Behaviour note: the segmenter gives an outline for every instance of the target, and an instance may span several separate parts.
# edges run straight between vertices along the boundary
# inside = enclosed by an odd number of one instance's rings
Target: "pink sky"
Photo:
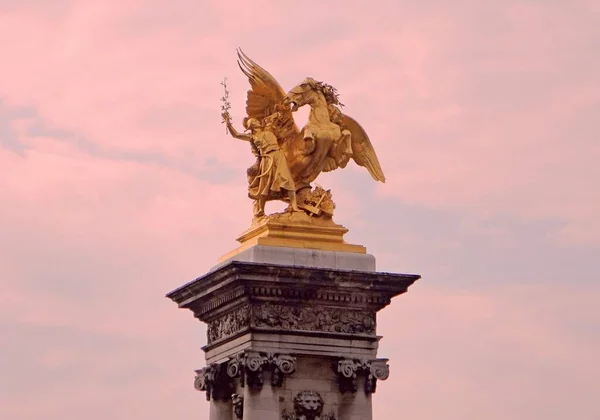
[[[235,239],[250,223],[251,203],[246,198],[245,168],[254,160],[246,146],[226,136],[219,115],[222,77],[229,77],[234,122],[239,128],[248,84],[236,65],[235,47],[240,47],[289,89],[308,75],[337,87],[346,111],[367,129],[389,182],[378,185],[357,165],[323,176],[319,183],[333,190],[337,222],[349,227],[348,241],[365,245],[383,271],[420,273],[424,278],[379,315],[380,357],[390,357],[391,379],[380,384],[374,397],[376,418],[518,420],[599,419],[600,293],[598,259],[600,252],[600,123],[600,6],[593,0],[388,1],[294,0],[244,2],[191,0],[52,1],[0,0],[0,164],[4,173],[0,181],[0,419],[31,420],[209,418],[205,397],[193,389],[193,370],[204,365],[205,326],[164,298],[165,293],[207,271],[221,255],[235,248]]]

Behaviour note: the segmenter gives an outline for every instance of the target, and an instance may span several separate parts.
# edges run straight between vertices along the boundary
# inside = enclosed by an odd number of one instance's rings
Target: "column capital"
[[[334,371],[338,375],[339,388],[341,393],[352,392],[356,392],[358,387],[357,382],[357,374],[363,374],[366,376],[365,381],[365,394],[375,393],[377,380],[386,380],[389,376],[389,370],[388,359],[372,359],[368,360],[350,359],[339,359],[334,366]]]

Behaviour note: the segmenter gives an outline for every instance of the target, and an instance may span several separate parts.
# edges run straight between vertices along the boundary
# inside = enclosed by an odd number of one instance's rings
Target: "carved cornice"
[[[194,316],[199,319],[203,321],[203,315],[216,309],[247,294],[243,288],[239,288],[232,292],[221,295],[212,299],[203,305],[195,311]]]
[[[208,344],[210,344],[221,339],[229,337],[249,327],[251,323],[251,305],[244,305],[209,322],[207,326],[207,338]]]
[[[367,395],[375,392],[377,380],[386,380],[389,376],[389,367],[387,359],[359,360],[357,359],[340,359],[334,366],[334,371],[337,373],[340,392],[344,393],[349,392],[353,393],[357,391],[357,374],[365,374],[365,386],[364,390]]]
[[[291,266],[234,261],[171,292],[167,296],[182,308],[190,309],[201,321],[208,322],[215,317],[215,311],[240,299],[247,299],[267,301],[282,298],[300,304],[304,302],[318,303],[327,306],[377,311],[388,305],[393,297],[406,292],[408,287],[421,277],[417,275],[365,272],[319,268]]]

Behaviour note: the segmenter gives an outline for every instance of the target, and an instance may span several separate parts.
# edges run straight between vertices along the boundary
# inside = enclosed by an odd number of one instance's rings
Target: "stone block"
[[[335,391],[325,393],[324,397],[325,405],[328,406],[332,406],[337,408],[337,407],[339,403],[339,392],[335,387],[335,383],[334,386]]]
[[[332,368],[335,358],[317,357],[300,357],[297,361],[296,373],[292,376],[297,379],[309,379],[328,380],[330,381],[335,379],[335,375]]]
[[[376,268],[376,261],[374,255],[349,252],[332,251],[297,248],[256,245],[235,255],[211,268],[211,272],[216,270],[228,264],[233,261],[263,263],[304,267],[323,268],[375,272]]]
[[[293,391],[312,390],[325,393],[332,391],[332,380],[308,379],[302,379],[290,377],[286,382],[286,388]]]
[[[208,366],[198,371],[193,385],[210,399],[210,420],[235,420],[231,397],[234,392],[243,396],[244,420],[280,420],[284,409],[294,416],[294,398],[305,399],[306,406],[319,397],[324,419],[333,411],[336,420],[372,420],[372,406],[371,393],[375,390],[373,379],[385,380],[388,372],[375,370],[383,361],[375,361],[380,338],[376,333],[376,313],[391,303],[392,298],[404,293],[418,279],[418,275],[375,272],[375,259],[368,254],[273,247],[257,245],[242,252],[215,268],[209,273],[171,292],[168,296],[182,308],[190,309],[196,318],[207,324],[207,345],[203,348]]]

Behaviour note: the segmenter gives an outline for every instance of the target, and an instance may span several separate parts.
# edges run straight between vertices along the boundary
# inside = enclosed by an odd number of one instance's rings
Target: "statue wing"
[[[248,78],[252,89],[247,92],[246,111],[248,117],[261,120],[277,111],[282,114],[278,126],[278,136],[279,140],[284,141],[298,135],[299,131],[295,123],[291,110],[289,106],[284,105],[284,101],[286,94],[274,77],[268,72],[252,60],[238,48],[238,64],[241,70]]]
[[[385,177],[374,149],[367,134],[357,121],[350,117],[342,113],[342,123],[351,133],[351,145],[353,153],[353,160],[360,166],[365,167],[373,178],[377,181],[385,182]]]

